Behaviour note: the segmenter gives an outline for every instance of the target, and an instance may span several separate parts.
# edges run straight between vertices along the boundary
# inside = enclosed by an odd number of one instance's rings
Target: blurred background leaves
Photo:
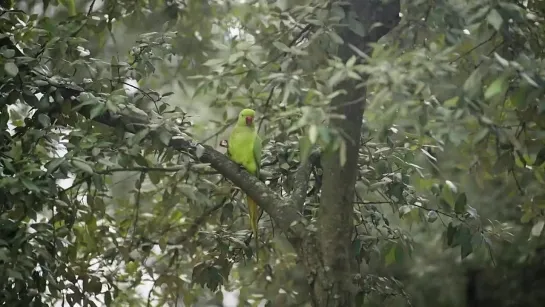
[[[436,0],[402,1],[401,23],[366,54],[354,47],[353,56],[345,63],[335,55],[343,40],[335,30],[347,26],[358,36],[369,31],[337,3],[313,0],[283,1],[222,1],[182,0],[116,1],[35,1],[1,2],[0,93],[0,271],[2,275],[0,301],[9,306],[42,306],[66,303],[87,306],[187,306],[222,302],[223,289],[238,289],[240,305],[294,306],[308,303],[306,277],[291,247],[264,214],[260,224],[267,265],[254,267],[243,200],[231,184],[210,168],[166,147],[172,128],[219,148],[240,107],[252,107],[258,112],[259,130],[264,140],[264,175],[268,185],[283,196],[292,193],[294,171],[315,144],[323,148],[343,148],[340,132],[329,128],[331,100],[341,94],[334,86],[348,79],[368,89],[354,213],[356,228],[353,247],[365,288],[361,306],[480,306],[488,303],[503,306],[537,306],[543,299],[543,226],[545,154],[545,116],[543,52],[545,5],[542,1]],[[150,126],[135,135],[84,119],[62,94],[66,87],[76,85],[86,91],[78,99],[91,108],[91,119],[107,112],[151,120]],[[322,168],[313,169],[304,213],[313,219],[319,202]],[[146,139],[150,131],[160,131],[161,138]]]

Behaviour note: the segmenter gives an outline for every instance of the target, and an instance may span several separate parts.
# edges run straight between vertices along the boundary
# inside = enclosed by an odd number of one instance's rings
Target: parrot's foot
[[[246,169],[242,164],[238,163],[237,164],[239,168],[239,172],[241,170],[245,170]]]

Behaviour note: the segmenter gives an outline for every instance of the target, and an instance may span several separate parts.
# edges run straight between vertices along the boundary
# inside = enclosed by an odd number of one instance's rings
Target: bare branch
[[[104,170],[94,171],[98,174],[110,174],[116,172],[125,172],[136,171],[145,173],[148,172],[152,172],[152,171],[169,173],[172,172],[177,172],[186,168],[185,166],[165,167],[142,167],[134,166],[136,167],[118,168],[108,168]]]

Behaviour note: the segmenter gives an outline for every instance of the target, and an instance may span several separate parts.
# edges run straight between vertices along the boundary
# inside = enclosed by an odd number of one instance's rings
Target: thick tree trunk
[[[355,306],[355,296],[359,289],[353,282],[355,275],[360,272],[355,271],[354,258],[351,249],[351,242],[353,230],[353,210],[354,190],[358,169],[357,165],[366,92],[366,87],[357,89],[354,82],[343,82],[339,87],[347,92],[347,95],[340,96],[332,102],[333,109],[345,119],[333,119],[330,127],[342,131],[346,147],[346,164],[341,165],[339,150],[325,154],[322,158],[323,174],[323,181],[320,208],[318,218],[318,231],[316,236],[311,235],[303,246],[306,263],[311,275],[313,306],[341,306],[346,307]],[[357,13],[366,29],[370,29],[374,23],[379,22],[384,26],[375,28],[363,37],[356,34],[349,29],[344,30],[341,34],[346,44],[340,47],[338,54],[345,62],[353,55],[353,51],[347,45],[351,44],[364,51],[369,51],[368,44],[376,41],[391,30],[399,22],[399,0],[390,1],[374,0],[351,0],[351,6],[346,8]]]
[[[351,94],[343,97],[343,100],[336,100],[333,104],[345,118],[333,120],[332,126],[344,132],[346,147],[346,163],[341,165],[339,152],[327,154],[322,161],[324,171],[322,193],[318,222],[319,227],[318,236],[321,246],[322,261],[325,269],[327,279],[325,283],[315,283],[318,287],[317,300],[319,306],[354,306],[353,299],[355,292],[351,283],[355,273],[351,267],[352,258],[351,247],[351,242],[353,230],[353,209],[354,189],[358,168],[358,152],[360,145],[361,125],[363,117],[363,100],[365,96],[365,89],[355,90],[353,84],[348,82],[342,86]]]

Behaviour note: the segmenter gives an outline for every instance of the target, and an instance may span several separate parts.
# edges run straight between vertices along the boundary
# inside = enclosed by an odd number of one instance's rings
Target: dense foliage
[[[344,2],[311,0],[285,1],[153,0],[127,1],[30,0],[0,2],[0,188],[0,302],[8,306],[44,306],[60,304],[87,306],[186,306],[222,302],[225,291],[237,289],[240,304],[282,306],[310,304],[313,300],[301,254],[274,216],[264,213],[261,219],[260,263],[255,262],[256,247],[251,240],[243,194],[225,175],[225,170],[201,161],[203,146],[174,147],[171,137],[182,136],[224,151],[221,144],[241,107],[252,107],[259,115],[258,127],[264,141],[262,180],[278,196],[297,200],[301,187],[306,232],[319,228],[324,173],[331,171],[318,156],[335,154],[341,166],[351,162],[350,143],[362,142],[356,157],[358,168],[351,219],[355,222],[349,254],[355,263],[353,280],[360,285],[355,299],[359,306],[461,306],[480,303],[538,306],[544,295],[532,289],[543,288],[543,238],[545,198],[545,68],[543,64],[545,3],[539,1],[463,0],[401,1],[400,23],[377,42],[362,47],[348,42],[370,37],[379,26],[359,19],[355,6],[347,9]],[[356,92],[358,101],[346,99],[345,104],[366,102],[361,140],[351,140],[332,123],[339,117],[332,102]],[[383,13],[381,0],[361,0],[378,15]],[[299,170],[310,164],[302,186]]]

